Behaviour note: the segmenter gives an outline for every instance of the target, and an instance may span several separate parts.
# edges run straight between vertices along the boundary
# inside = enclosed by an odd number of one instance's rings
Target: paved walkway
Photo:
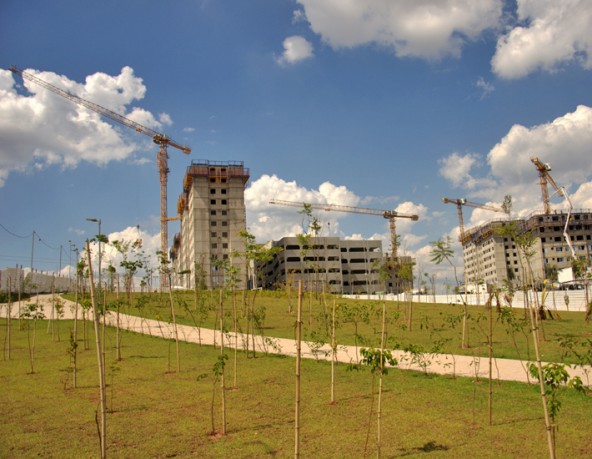
[[[399,363],[398,368],[406,370],[424,371],[429,373],[477,378],[489,378],[489,359],[485,357],[476,357],[447,354],[423,354],[415,355],[402,351],[393,351],[393,355]],[[210,345],[219,345],[223,336],[225,347],[245,349],[247,336],[241,334],[227,333],[222,334],[215,330],[183,325],[177,325],[179,340]],[[119,321],[122,329],[174,340],[174,328],[171,323],[120,314]],[[527,374],[527,361],[494,358],[492,365],[493,379],[524,382],[534,382]],[[258,351],[291,356],[296,356],[296,345],[294,340],[281,338],[255,336],[255,346]],[[310,343],[302,340],[301,349],[301,357],[305,358],[331,361],[332,356],[331,348],[327,345],[317,348]],[[336,361],[344,363],[356,362],[361,358],[357,349],[353,346],[345,346],[339,345],[336,354]],[[26,302],[31,303],[38,301],[42,308],[46,319],[57,318],[52,307],[52,295],[40,295]],[[592,378],[592,366],[566,367],[571,376],[579,376],[588,387]],[[64,313],[62,319],[74,319],[75,303],[62,299],[64,303]],[[107,325],[116,326],[117,316],[113,312],[107,316]],[[7,304],[0,304],[0,317],[6,317],[8,309]],[[12,304],[11,317],[15,318],[19,316],[18,305]],[[252,348],[252,337],[248,337],[250,341],[249,347]],[[81,318],[80,309],[77,316]]]

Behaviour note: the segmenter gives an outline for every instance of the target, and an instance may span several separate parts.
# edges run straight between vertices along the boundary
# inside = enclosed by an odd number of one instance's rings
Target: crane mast
[[[160,184],[161,238],[161,245],[163,261],[168,260],[168,233],[167,202],[168,174],[169,170],[168,165],[168,154],[167,147],[170,146],[180,150],[185,154],[190,154],[191,148],[186,146],[182,146],[167,136],[132,120],[122,115],[95,103],[82,98],[62,89],[43,80],[28,72],[21,70],[12,65],[9,69],[12,73],[19,74],[22,78],[32,82],[79,105],[97,113],[111,120],[133,129],[137,132],[151,137],[154,143],[159,145],[159,151],[157,155],[157,164],[159,172]],[[164,282],[160,285],[165,285],[166,281],[163,276]]]
[[[543,203],[544,214],[550,214],[550,199],[548,189],[548,184],[549,182],[560,196],[566,197],[565,190],[559,187],[558,186],[550,175],[551,167],[548,163],[544,163],[540,161],[538,157],[532,157],[531,161],[535,166],[539,173],[539,180],[541,188]]]
[[[362,214],[380,216],[389,220],[389,228],[391,240],[392,259],[395,261],[397,257],[396,218],[407,218],[416,221],[419,219],[418,215],[401,214],[393,210],[383,210],[331,204],[318,204],[293,201],[279,200],[275,199],[270,201],[270,204],[284,205],[289,206],[300,207],[307,206],[311,208],[327,211],[335,211],[340,212]]]
[[[541,162],[538,157],[531,157],[531,161],[535,166],[539,173],[539,179],[542,193],[544,214],[551,214],[550,199],[548,191],[548,183],[550,183],[558,195],[564,197],[568,205],[568,211],[566,221],[564,228],[563,235],[570,250],[571,255],[574,260],[577,258],[568,232],[571,213],[573,210],[573,205],[569,196],[564,187],[559,187],[550,175],[551,167],[548,163]]]
[[[457,210],[459,225],[460,240],[463,241],[465,233],[462,206],[468,206],[496,212],[505,212],[505,210],[500,207],[476,203],[467,200],[463,198],[457,199],[442,198],[442,203],[448,203],[453,204],[457,206]]]

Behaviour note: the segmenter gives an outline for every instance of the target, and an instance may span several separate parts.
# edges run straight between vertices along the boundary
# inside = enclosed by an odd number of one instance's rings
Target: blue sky
[[[535,155],[552,165],[552,177],[568,191],[576,208],[592,208],[592,93],[592,4],[585,0],[562,1],[372,0],[360,2],[321,0],[192,0],[166,1],[4,0],[0,6],[0,266],[30,265],[33,230],[42,239],[35,242],[34,267],[57,271],[62,246],[62,267],[68,264],[70,241],[78,247],[98,230],[86,217],[101,218],[103,232],[114,238],[142,236],[148,252],[159,248],[159,185],[154,146],[149,138],[85,112],[71,102],[27,84],[7,70],[12,64],[167,135],[193,149],[189,158],[173,148],[169,149],[169,215],[174,215],[184,172],[192,159],[243,161],[252,173],[246,194],[248,226],[261,242],[302,231],[298,209],[268,205],[271,198],[387,209],[420,214],[419,222],[397,221],[403,251],[417,257],[420,270],[432,272],[442,281],[453,278],[445,268],[429,265],[430,241],[459,234],[456,207],[441,203],[442,197],[465,198],[481,203],[499,204],[507,193],[513,196],[515,215],[542,209],[537,173],[529,158]],[[319,212],[326,233],[349,237],[376,237],[388,240],[388,222],[376,217]],[[465,225],[469,227],[498,216],[489,212],[464,208]],[[169,236],[178,231],[178,222],[171,222]],[[565,204],[555,196],[553,206],[560,209]]]

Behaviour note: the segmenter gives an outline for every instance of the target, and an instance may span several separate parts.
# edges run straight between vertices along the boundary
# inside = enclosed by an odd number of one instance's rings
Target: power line
[[[0,227],[9,234],[13,236],[21,239],[25,239],[31,237],[33,233],[30,234],[25,236],[21,236],[16,234],[9,230],[1,224],[0,223]]]
[[[39,237],[38,233],[36,233],[38,237],[39,242],[40,242],[48,248],[52,250],[58,250],[58,248],[57,247],[53,247],[49,245],[43,240]]]

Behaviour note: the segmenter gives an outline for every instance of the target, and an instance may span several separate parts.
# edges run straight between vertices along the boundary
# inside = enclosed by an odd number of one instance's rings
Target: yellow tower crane
[[[543,203],[544,214],[550,214],[550,199],[548,189],[548,183],[550,183],[558,194],[563,197],[567,197],[564,189],[558,186],[550,175],[551,167],[548,163],[544,163],[540,161],[538,157],[532,157],[531,161],[535,166],[539,173],[539,179],[541,188]]]
[[[568,231],[571,217],[571,213],[573,210],[573,205],[569,196],[564,187],[559,187],[550,175],[551,167],[548,163],[541,162],[538,157],[532,157],[531,161],[538,170],[541,189],[542,193],[544,214],[551,214],[550,201],[550,197],[548,191],[548,184],[550,183],[558,195],[564,198],[568,206],[568,211],[566,221],[564,228],[563,235],[570,250],[571,255],[574,260],[577,259]]]
[[[160,133],[150,128],[144,126],[111,110],[72,94],[41,79],[32,74],[11,66],[9,70],[25,79],[34,83],[77,104],[97,113],[107,118],[130,128],[140,133],[151,137],[154,143],[159,145],[159,151],[157,155],[157,163],[159,171],[160,183],[161,238],[161,243],[162,255],[165,261],[168,259],[168,227],[167,223],[170,219],[167,216],[167,185],[169,168],[168,167],[168,156],[167,147],[170,146],[180,150],[185,154],[190,154],[191,148],[177,143],[165,134]]]
[[[457,199],[442,198],[442,202],[445,203],[455,204],[457,206],[457,210],[459,223],[459,227],[460,241],[463,242],[465,233],[464,227],[464,223],[462,207],[464,206],[468,206],[496,212],[505,212],[503,208],[494,206],[476,203],[467,200],[463,198]]]
[[[395,220],[398,218],[407,218],[416,221],[419,219],[418,215],[401,214],[393,210],[382,210],[339,205],[333,204],[317,204],[292,201],[278,200],[271,200],[270,204],[284,205],[289,206],[302,207],[307,206],[313,209],[317,209],[327,211],[332,211],[380,216],[389,220],[389,224],[391,243],[392,260],[396,262],[397,254],[397,245],[396,224]]]

